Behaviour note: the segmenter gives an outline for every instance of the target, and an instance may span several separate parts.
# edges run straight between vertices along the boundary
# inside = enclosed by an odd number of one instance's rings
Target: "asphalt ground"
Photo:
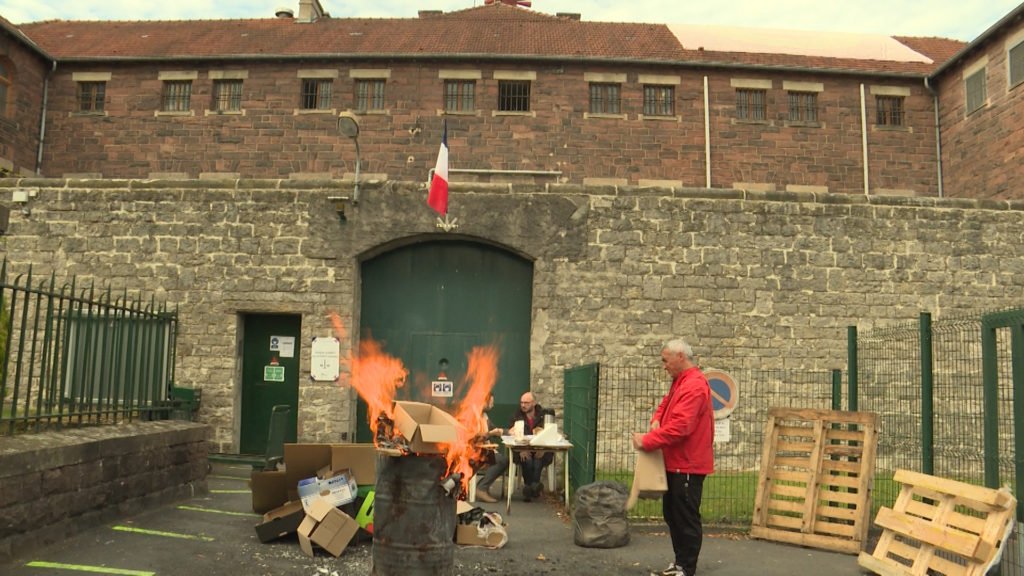
[[[303,554],[294,535],[266,544],[260,543],[253,528],[261,516],[252,513],[247,468],[216,464],[208,480],[210,493],[88,530],[58,545],[26,552],[7,564],[0,564],[0,574],[7,576],[65,576],[90,573],[150,576],[246,575],[369,576],[373,542],[368,535],[350,545],[338,559],[319,549],[313,559]],[[482,575],[534,576],[543,575],[571,575],[590,576],[645,575],[664,568],[671,559],[669,539],[663,524],[632,524],[630,544],[614,549],[583,548],[574,544],[572,523],[561,502],[553,496],[541,501],[525,502],[515,496],[510,514],[504,514],[505,503],[479,504],[487,510],[501,513],[507,525],[508,543],[501,549],[455,546],[455,573],[459,576]],[[705,536],[699,567],[700,576],[810,575],[849,576],[862,574],[855,556],[750,539],[738,534],[712,533]]]

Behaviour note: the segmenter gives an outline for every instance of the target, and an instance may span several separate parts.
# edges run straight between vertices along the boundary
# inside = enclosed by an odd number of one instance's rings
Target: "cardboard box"
[[[457,441],[457,429],[460,425],[455,418],[446,412],[435,406],[425,403],[406,401],[396,401],[394,410],[395,426],[409,442],[410,451],[421,453],[440,453],[444,451],[440,445],[453,443]]]
[[[335,557],[340,556],[358,530],[358,525],[355,520],[343,512],[332,506],[325,500],[321,499],[314,502],[298,529],[300,548],[309,556],[314,556],[312,544],[316,544]]]
[[[496,514],[489,514],[492,522],[465,524],[460,522],[456,524],[456,531],[454,536],[455,544],[471,546],[482,546],[490,548],[502,548],[507,542],[508,536],[504,526],[500,524],[501,518]],[[473,509],[472,505],[460,500],[456,505],[457,517]]]
[[[313,477],[302,480],[298,483],[297,490],[304,509],[309,513],[311,505],[316,501],[325,500],[334,508],[355,501],[358,487],[350,470],[346,470],[328,478]]]
[[[288,501],[286,480],[284,471],[255,471],[251,473],[250,486],[253,511],[259,514],[265,513],[283,505]]]
[[[291,533],[296,532],[305,516],[301,502],[293,501],[264,514],[261,523],[256,525],[255,529],[259,540],[264,543],[268,542]]]
[[[340,470],[347,469],[351,470],[357,483],[361,485],[374,485],[376,481],[376,467],[378,455],[374,444],[369,443],[365,444],[331,444],[331,465],[333,470]]]

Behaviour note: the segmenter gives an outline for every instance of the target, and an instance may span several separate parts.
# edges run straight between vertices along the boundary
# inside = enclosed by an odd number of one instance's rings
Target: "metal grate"
[[[234,79],[230,80],[216,80],[213,84],[213,109],[220,112],[235,111],[241,111],[242,89],[243,84],[241,80]]]
[[[385,79],[358,79],[355,84],[356,94],[356,110],[363,112],[370,110],[383,110],[385,107]]]
[[[758,89],[736,89],[736,115],[738,119],[745,120],[762,121],[766,119],[766,91]]]
[[[644,115],[651,116],[674,116],[675,112],[675,90],[674,86],[666,85],[644,85],[644,100],[643,105],[644,111]]]
[[[619,114],[621,109],[621,98],[620,85],[616,83],[590,83],[590,104],[589,109],[591,114]]]
[[[329,79],[303,79],[301,87],[301,100],[300,105],[302,109],[311,110],[326,110],[331,108],[333,80]]]
[[[519,81],[501,80],[498,86],[498,111],[525,112],[530,111],[531,81]]]
[[[987,97],[986,90],[986,68],[984,67],[969,76],[965,80],[966,104],[967,114],[970,114],[985,106]]]
[[[789,113],[789,120],[792,122],[800,122],[813,123],[818,121],[818,112],[817,93],[813,92],[800,92],[792,91],[788,93]]]
[[[191,80],[169,80],[163,82],[162,103],[161,109],[166,112],[184,112],[190,110],[190,104],[192,83]]]
[[[876,124],[882,126],[902,126],[904,122],[904,97],[900,96],[876,96]]]
[[[470,112],[475,110],[475,89],[476,85],[475,81],[469,80],[446,80],[444,83],[445,112]]]

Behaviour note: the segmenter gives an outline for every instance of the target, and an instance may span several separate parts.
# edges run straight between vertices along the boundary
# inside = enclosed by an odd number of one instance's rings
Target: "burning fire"
[[[480,438],[486,431],[486,421],[483,414],[498,375],[499,352],[495,346],[473,347],[468,356],[468,369],[461,389],[467,390],[454,416],[461,425],[457,430],[458,441],[447,446],[445,457],[448,463],[447,475],[459,473],[464,490],[473,472],[472,462],[482,460]],[[368,337],[361,339],[357,356],[338,358],[342,366],[349,369],[351,385],[366,403],[370,428],[376,445],[379,438],[378,431],[379,417],[383,414],[389,421],[394,419],[393,411],[397,390],[405,385],[409,373],[400,360],[387,354],[379,343]],[[338,314],[331,313],[330,318],[339,340],[344,340],[347,333]]]

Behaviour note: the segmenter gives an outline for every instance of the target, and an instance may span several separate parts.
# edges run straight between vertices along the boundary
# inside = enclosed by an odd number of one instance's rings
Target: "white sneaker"
[[[673,563],[664,570],[660,572],[656,573],[652,573],[652,576],[687,576],[685,571],[679,566]]]

